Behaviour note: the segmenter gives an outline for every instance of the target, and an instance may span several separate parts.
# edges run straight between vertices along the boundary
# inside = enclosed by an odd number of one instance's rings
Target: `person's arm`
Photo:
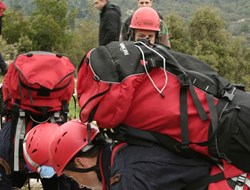
[[[169,33],[166,23],[162,20],[161,19],[160,26],[160,30],[158,40],[159,38],[159,42],[169,47],[170,48],[171,46],[169,38],[171,37],[169,37]]]
[[[128,40],[131,34],[131,31],[129,27],[131,22],[132,15],[128,16],[130,17],[127,17],[123,23],[121,33],[121,37],[120,41],[123,41]]]
[[[6,7],[4,3],[0,1],[0,16],[3,16],[3,13],[6,9]]]
[[[120,31],[121,23],[120,19],[120,15],[114,11],[110,11],[106,13],[104,22],[105,24],[105,34],[103,42],[104,44],[105,45],[111,42],[112,41],[119,41]]]

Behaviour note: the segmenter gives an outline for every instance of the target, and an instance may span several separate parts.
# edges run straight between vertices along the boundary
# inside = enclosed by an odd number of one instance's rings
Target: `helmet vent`
[[[62,136],[65,136],[68,132],[65,132],[65,134],[64,132]]]
[[[35,149],[31,152],[33,153],[37,152],[37,149]]]

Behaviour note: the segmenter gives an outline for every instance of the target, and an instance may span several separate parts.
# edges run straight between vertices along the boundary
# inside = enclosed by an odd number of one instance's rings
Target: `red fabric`
[[[226,178],[229,178],[240,175],[244,173],[243,171],[235,167],[234,165],[230,164],[224,160],[222,160],[223,162],[224,170],[224,174]]]
[[[180,117],[180,83],[177,77],[167,71],[168,81],[167,86],[163,92],[164,96],[163,98],[154,87],[149,78],[146,74],[142,74],[132,75],[126,78],[120,83],[113,83],[108,92],[96,98],[92,98],[109,88],[109,83],[107,82],[93,80],[94,76],[90,64],[82,64],[78,73],[78,81],[77,92],[79,99],[79,105],[82,107],[87,104],[81,111],[80,117],[83,122],[87,122],[90,113],[94,107],[98,104],[98,108],[95,113],[93,120],[97,121],[98,126],[102,128],[113,128],[122,123],[123,124],[144,130],[160,132],[160,133],[169,135],[177,140],[181,140]],[[188,117],[190,141],[193,142],[202,142],[207,140],[210,120],[204,121],[201,120],[195,107],[192,99],[190,93],[188,93]],[[164,84],[165,76],[162,69],[158,68],[150,72],[150,75],[158,88],[162,88]],[[208,116],[210,115],[205,94],[202,90],[195,88],[195,90]],[[192,148],[204,154],[208,155],[208,151],[207,147],[201,147],[196,145],[192,145]],[[214,99],[215,105],[218,100]]]
[[[6,8],[5,4],[1,1],[0,2],[0,16],[2,16],[4,12],[6,9]]]
[[[11,63],[9,67],[8,71],[4,78],[3,87],[3,94],[4,100],[8,103],[9,109],[15,103],[16,99],[21,100],[21,109],[26,110],[40,114],[36,107],[46,107],[51,108],[47,111],[58,111],[62,109],[62,102],[63,100],[67,102],[70,100],[74,91],[74,72],[75,68],[68,58],[64,57],[59,58],[53,54],[35,54],[31,57],[29,57],[24,54],[23,55],[19,55],[15,62]],[[53,90],[58,89],[55,91],[51,91],[49,96],[40,96],[36,90],[29,90],[20,85],[20,81],[30,88],[35,89],[45,88],[49,90]]]
[[[228,178],[226,179],[218,182],[216,183],[212,183],[208,186],[208,190],[233,190],[228,184],[227,180],[229,178],[241,175],[242,174],[244,174],[244,172],[231,165],[226,162],[224,162],[224,170],[225,178]],[[211,170],[211,175],[214,175],[222,172],[222,170],[217,166],[213,166]],[[248,187],[245,185],[243,188],[243,190],[248,190]],[[250,174],[247,174],[247,178],[250,179]],[[228,175],[228,173],[229,171],[231,175]]]

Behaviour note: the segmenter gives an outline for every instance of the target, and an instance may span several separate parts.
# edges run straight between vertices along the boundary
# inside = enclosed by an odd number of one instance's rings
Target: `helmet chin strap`
[[[67,170],[80,173],[87,173],[93,171],[95,171],[97,175],[99,181],[101,182],[102,180],[100,169],[98,165],[95,165],[95,166],[88,168],[67,168]]]
[[[101,182],[102,180],[100,169],[98,162],[99,164],[99,155],[95,166],[88,168],[74,168],[76,167],[72,168],[67,168],[67,170],[75,172],[83,173],[87,173],[93,171],[95,171],[97,175],[99,181]]]

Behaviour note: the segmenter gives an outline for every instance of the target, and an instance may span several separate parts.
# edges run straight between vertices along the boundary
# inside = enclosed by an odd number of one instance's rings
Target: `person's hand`
[[[138,41],[140,41],[149,46],[153,44],[150,43],[150,39],[148,38],[139,38]]]

